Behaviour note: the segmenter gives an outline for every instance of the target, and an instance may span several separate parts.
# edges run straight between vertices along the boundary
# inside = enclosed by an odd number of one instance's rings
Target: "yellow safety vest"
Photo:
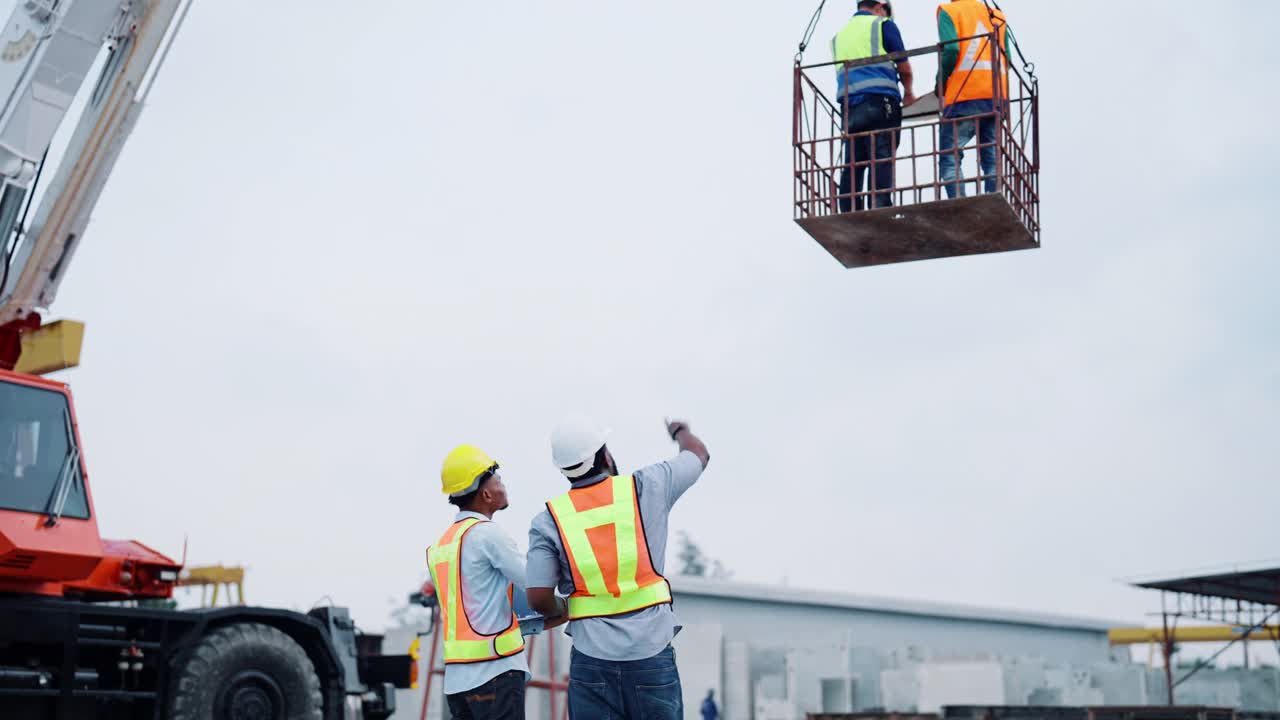
[[[883,26],[887,19],[871,15],[854,15],[832,41],[833,60],[840,63],[872,58],[885,54],[883,44]],[[887,61],[849,69],[837,65],[838,88],[837,98],[842,99],[847,95],[855,95],[869,91],[881,94],[898,94],[899,76],[895,62]]]
[[[468,531],[483,521],[473,518],[467,518],[452,525],[436,544],[427,549],[428,565],[441,610],[440,626],[443,631],[443,656],[446,664],[479,663],[515,655],[525,648],[517,617],[513,611],[510,626],[494,635],[481,634],[474,630],[467,615],[463,599],[463,578],[460,571],[460,561],[463,542]],[[509,584],[507,600],[511,600],[513,589]]]
[[[567,494],[549,501],[547,505],[559,532],[572,574],[575,590],[568,600],[569,618],[573,620],[620,615],[649,607],[673,602],[669,582],[653,568],[639,509],[635,480],[630,476],[612,477],[590,486],[570,490]]]

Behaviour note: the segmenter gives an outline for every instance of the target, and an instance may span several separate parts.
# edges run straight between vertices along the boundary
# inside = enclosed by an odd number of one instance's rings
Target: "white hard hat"
[[[570,479],[575,479],[586,475],[592,468],[592,460],[597,452],[604,446],[608,435],[607,431],[585,415],[573,414],[563,419],[552,432],[551,439],[552,459],[557,468]]]

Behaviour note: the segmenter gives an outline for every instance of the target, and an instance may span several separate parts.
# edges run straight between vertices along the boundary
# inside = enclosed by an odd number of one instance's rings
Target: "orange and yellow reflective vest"
[[[571,570],[575,591],[568,599],[569,619],[613,616],[672,602],[670,586],[666,579],[654,570],[645,536],[634,478],[628,475],[609,478],[590,486],[575,489],[546,503],[557,527]]]
[[[1008,31],[1004,13],[976,0],[959,0],[938,6],[939,28],[947,26],[947,20],[954,29],[956,41],[944,36],[944,59],[955,57],[954,66],[942,70],[946,78],[944,106],[974,100],[993,100],[995,89],[993,70],[995,53],[989,35],[996,31],[999,47],[1005,51],[1008,47]],[[1001,97],[1008,101],[1008,56],[1001,61]]]
[[[513,611],[510,626],[493,635],[481,634],[474,630],[467,615],[463,599],[463,578],[461,574],[461,551],[467,533],[483,520],[468,518],[453,524],[438,541],[427,549],[428,565],[441,610],[440,627],[443,633],[443,656],[446,664],[476,663],[489,661],[518,654],[524,649],[524,643],[517,617]],[[512,599],[513,586],[508,586],[508,601]]]

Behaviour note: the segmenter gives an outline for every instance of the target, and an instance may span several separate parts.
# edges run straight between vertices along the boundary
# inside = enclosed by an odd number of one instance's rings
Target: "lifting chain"
[[[1028,76],[1029,81],[1033,89],[1038,89],[1038,79],[1035,72],[1036,68],[1035,64],[1028,60],[1019,43],[1016,34],[1012,35],[1013,41],[1013,46],[1023,64],[1023,70]],[[995,20],[994,15],[994,11],[1000,11],[1003,15],[1003,10],[999,5],[997,0],[984,0],[994,24]]]
[[[798,51],[795,57],[795,63],[798,67],[802,62],[804,53],[808,46],[817,27],[825,6],[826,0],[820,0],[820,1],[807,26],[802,39],[798,47]]]

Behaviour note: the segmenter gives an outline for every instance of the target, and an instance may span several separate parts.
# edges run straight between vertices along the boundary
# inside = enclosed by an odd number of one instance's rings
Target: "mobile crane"
[[[0,110],[0,716],[8,720],[134,720],[168,718],[179,720],[379,720],[394,712],[394,687],[409,687],[418,673],[412,656],[382,656],[380,636],[360,634],[344,608],[325,607],[306,614],[282,610],[238,607],[184,612],[155,605],[172,596],[182,564],[136,541],[101,539],[69,386],[41,375],[77,365],[83,325],[68,321],[46,323],[40,312],[51,305],[96,203],[189,8],[191,0],[20,0],[0,34],[0,90],[7,92]],[[50,147],[65,116],[80,113],[59,163],[49,158]]]

